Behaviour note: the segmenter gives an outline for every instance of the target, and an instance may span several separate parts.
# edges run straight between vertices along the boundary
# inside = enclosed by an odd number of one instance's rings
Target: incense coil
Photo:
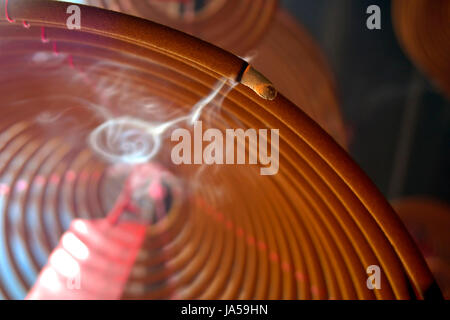
[[[432,1],[433,2],[422,0],[416,1],[396,0],[392,5],[394,27],[401,44],[408,55],[417,67],[430,77],[440,90],[448,97],[450,97],[450,63],[448,58],[450,49],[449,45],[450,41],[450,32],[448,26],[448,22],[450,18],[450,6],[449,2],[444,0]]]
[[[192,165],[176,166],[168,159],[171,143],[166,141],[156,160],[185,182],[186,198],[179,209],[171,212],[155,226],[150,228],[122,298],[283,298],[287,299],[422,298],[440,295],[426,264],[391,207],[347,154],[310,118],[280,94],[273,101],[263,99],[246,86],[239,84],[225,96],[219,116],[208,117],[208,127],[223,129],[238,125],[244,128],[280,128],[280,172],[274,176],[261,176],[256,166],[230,166],[201,168]],[[65,226],[62,216],[87,218],[104,217],[108,210],[104,202],[107,184],[100,182],[109,177],[111,165],[94,156],[85,139],[89,132],[103,122],[97,111],[84,106],[98,106],[102,101],[92,84],[101,84],[104,79],[126,79],[130,84],[127,91],[158,97],[169,115],[172,111],[186,113],[198,101],[210,92],[215,83],[224,77],[235,80],[245,64],[241,59],[204,42],[156,24],[117,13],[82,6],[83,30],[75,32],[65,29],[65,3],[43,1],[14,1],[8,5],[8,14],[17,22],[12,24],[2,17],[0,24],[0,44],[9,48],[1,52],[1,77],[2,115],[1,119],[2,197],[1,254],[6,256],[0,275],[0,292],[4,298],[18,298],[32,285],[33,273],[29,277],[23,269],[30,266],[37,272]],[[144,107],[133,109],[133,99],[120,100],[121,92],[108,101],[108,111],[144,116]],[[366,267],[373,264],[380,265],[382,289],[373,291],[366,288]],[[23,197],[24,182],[28,182],[27,190],[38,187],[38,181],[51,181],[53,190],[38,189],[37,197]],[[39,227],[27,226],[23,217],[14,224],[18,206],[23,216],[39,217]],[[42,125],[42,111],[58,114],[59,120]],[[34,243],[44,242],[44,257],[38,261]],[[50,55],[61,59],[47,64],[38,63]],[[39,231],[52,240],[42,241],[32,234]],[[28,207],[34,203],[40,208],[39,214]],[[69,110],[60,110],[70,102],[74,106]],[[26,248],[24,256],[15,242]],[[113,101],[126,103],[124,109]],[[29,28],[22,27],[23,20],[29,24]]]
[[[180,18],[170,17],[162,10],[158,10],[159,1],[140,1],[124,0],[102,1],[90,0],[89,4],[137,16],[166,25],[203,39],[240,56],[248,56],[254,66],[271,80],[277,89],[298,106],[317,122],[345,149],[348,145],[348,140],[340,109],[334,81],[334,77],[327,64],[321,51],[305,29],[294,20],[288,12],[277,6],[277,1],[234,0],[225,2],[212,0],[211,3],[218,2],[214,14],[201,13],[198,18],[193,18],[187,21]],[[234,41],[227,41],[230,37]]]

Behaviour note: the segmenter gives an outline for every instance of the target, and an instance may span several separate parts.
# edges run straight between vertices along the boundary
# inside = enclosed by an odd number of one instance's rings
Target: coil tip
[[[269,80],[259,72],[251,66],[249,64],[243,74],[240,82],[246,86],[250,88],[262,98],[268,100],[274,100],[277,95],[277,90]]]

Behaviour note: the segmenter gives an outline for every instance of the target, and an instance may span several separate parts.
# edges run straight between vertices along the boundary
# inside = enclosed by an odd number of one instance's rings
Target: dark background
[[[429,195],[437,197],[448,202],[450,198],[450,105],[431,83],[412,63],[401,48],[394,32],[391,17],[391,1],[383,0],[281,0],[282,4],[312,35],[327,57],[335,76],[338,88],[343,116],[350,135],[350,153],[388,199],[393,199],[410,195]],[[366,26],[366,8],[373,3],[381,7],[382,30],[369,30]]]

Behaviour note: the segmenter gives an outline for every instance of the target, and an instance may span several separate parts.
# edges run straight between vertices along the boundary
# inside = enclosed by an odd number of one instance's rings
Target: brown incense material
[[[277,95],[277,91],[271,82],[259,72],[249,65],[244,72],[241,81],[241,83],[250,88],[261,97],[267,100],[274,100]]]

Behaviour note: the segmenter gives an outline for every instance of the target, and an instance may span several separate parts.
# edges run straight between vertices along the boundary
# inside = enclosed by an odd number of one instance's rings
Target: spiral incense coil
[[[252,64],[272,81],[279,91],[304,111],[318,123],[344,148],[348,145],[346,130],[344,126],[335,87],[333,76],[324,58],[322,53],[308,33],[284,10],[276,5],[278,1],[230,0],[225,1],[219,0],[207,1],[211,5],[198,12],[193,11],[189,20],[185,16],[171,14],[174,7],[178,8],[185,3],[192,3],[196,1],[168,1],[114,0],[108,1],[90,0],[89,4],[137,16],[166,25],[203,39],[240,56],[250,58]]]
[[[449,1],[443,0],[430,1],[422,0],[413,1],[403,0],[397,0],[393,2],[393,20],[396,32],[400,42],[408,55],[412,60],[423,72],[429,76],[448,98],[450,97],[450,31],[448,26],[450,19],[450,5]]]
[[[124,171],[117,163],[109,161],[92,146],[102,145],[110,155],[113,150],[137,152],[136,147],[152,148],[142,140],[126,140],[130,132],[121,133],[120,128],[148,134],[143,124],[165,121],[187,114],[214,91],[218,98],[207,105],[200,117],[205,128],[279,129],[279,172],[273,175],[260,175],[260,165],[175,165],[170,156],[174,143],[169,134],[161,135],[160,151],[150,160],[175,177],[183,191],[166,215],[149,225],[121,298],[298,299],[401,299],[439,297],[440,293],[426,264],[400,220],[373,184],[342,148],[318,125],[299,108],[273,89],[268,81],[240,58],[198,39],[149,21],[93,7],[81,6],[82,30],[66,29],[67,3],[36,0],[9,1],[5,16],[0,16],[0,95],[2,103],[0,118],[0,293],[3,298],[22,298],[32,286],[46,259],[73,218],[93,219],[105,217],[112,208],[132,166]],[[92,134],[114,119],[135,119],[126,126],[110,127],[115,138],[110,141],[92,139]],[[367,267],[380,266],[381,287],[372,291],[367,284]],[[0,0],[0,8],[5,8],[5,0]]]

